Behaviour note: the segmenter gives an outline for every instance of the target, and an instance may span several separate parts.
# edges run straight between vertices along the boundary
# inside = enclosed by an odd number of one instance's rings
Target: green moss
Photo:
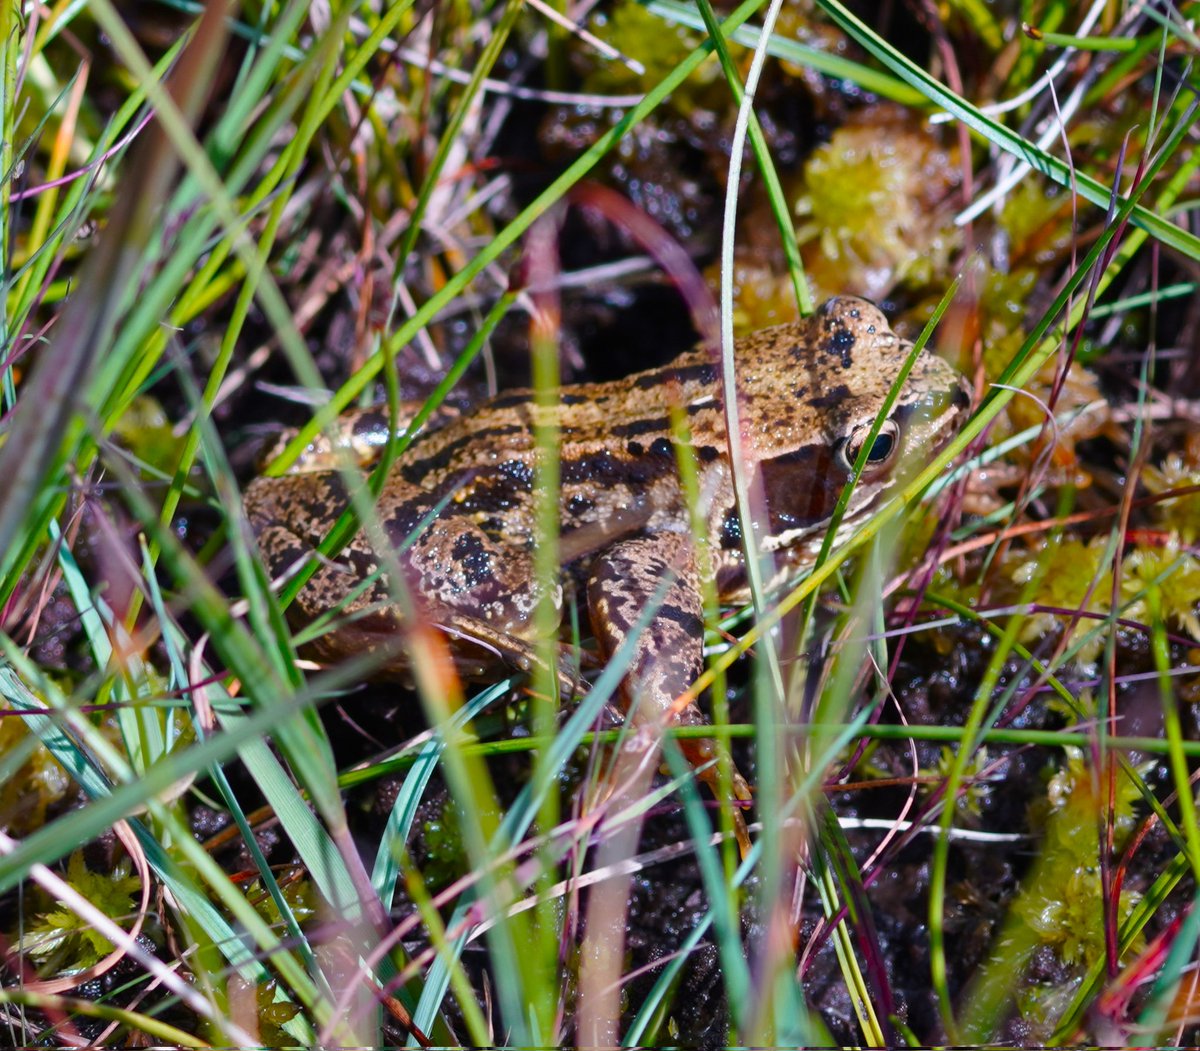
[[[19,941],[20,949],[38,961],[41,973],[49,975],[78,972],[96,964],[114,949],[113,943],[88,921],[82,918],[60,900],[60,907],[41,912]],[[142,886],[141,877],[132,874],[129,860],[119,861],[110,872],[96,873],[87,868],[81,851],[76,850],[69,858],[66,879],[71,888],[93,907],[121,926],[125,926],[134,910],[132,897]]]
[[[1098,834],[1106,816],[1112,820],[1116,849],[1120,847],[1134,827],[1133,805],[1140,795],[1130,776],[1117,769],[1112,815],[1105,815],[1109,797],[1107,779],[1096,778],[1078,753],[1071,752],[1066,765],[1050,779],[1046,796],[1033,815],[1044,826],[1045,834],[1034,876],[1027,880],[1013,907],[1013,916],[1023,921],[1041,943],[1052,946],[1066,965],[1082,968],[1092,965],[1105,951],[1099,859],[1101,847]],[[1118,904],[1118,923],[1128,916],[1139,896],[1125,890]]]
[[[471,870],[461,830],[461,818],[453,799],[447,796],[439,817],[425,822],[422,826],[426,856],[422,869],[423,882],[432,892],[445,886]]]
[[[283,897],[295,919],[302,923],[317,914],[318,899],[310,881],[306,879],[299,879],[282,882],[280,888]],[[250,886],[247,893],[257,910],[268,924],[278,927],[284,922],[274,898],[265,890],[260,881],[256,880]]]
[[[989,762],[988,750],[984,747],[979,747],[972,755],[964,771],[962,790],[955,801],[956,809],[960,817],[968,819],[971,824],[975,824],[982,814],[982,807],[992,789],[992,785],[981,777]],[[936,770],[938,787],[943,785],[950,774],[955,762],[955,750],[944,746],[939,757]]]
[[[1162,546],[1140,545],[1127,552],[1122,564],[1121,593],[1124,601],[1123,616],[1146,624],[1152,619],[1146,597],[1149,587],[1157,588],[1160,606],[1166,620],[1174,626],[1182,628],[1196,641],[1200,641],[1200,619],[1197,615],[1197,602],[1200,597],[1200,560],[1189,551],[1181,550],[1178,536],[1172,536]]]
[[[1194,545],[1200,538],[1200,490],[1158,500],[1151,507],[1150,514],[1155,522],[1186,545]],[[1173,491],[1200,487],[1200,469],[1193,454],[1194,450],[1189,449],[1184,452],[1170,452],[1158,467],[1146,467],[1141,480],[1152,494],[1165,496]]]
[[[173,427],[162,406],[155,398],[143,396],[134,399],[119,421],[114,434],[118,441],[149,469],[143,473],[169,476],[174,472],[184,440],[176,436]]]
[[[899,284],[913,287],[946,283],[950,258],[960,242],[948,209],[939,205],[958,178],[954,153],[941,147],[930,134],[903,123],[889,120],[887,111],[881,111],[874,123],[840,127],[828,143],[816,149],[803,168],[803,189],[795,204],[806,266],[822,294],[851,291],[879,300]]]
[[[259,1029],[258,1035],[263,1047],[296,1047],[296,1038],[282,1028],[300,1013],[300,1006],[286,999],[286,994],[281,991],[277,980],[273,979],[259,985],[255,990]]]
[[[1104,641],[1097,629],[1097,617],[1108,617],[1112,602],[1112,568],[1105,559],[1108,538],[1101,536],[1088,541],[1069,539],[1050,541],[1033,550],[1009,555],[1007,566],[1010,579],[1022,596],[1037,607],[1046,607],[1026,615],[1019,636],[1022,642],[1032,644],[1051,632],[1062,629],[1071,621],[1070,610],[1092,615],[1076,618],[1067,641],[1069,648],[1081,643],[1075,658],[1083,664],[1095,660]],[[1196,603],[1200,592],[1200,559],[1182,547],[1177,536],[1171,536],[1162,544],[1139,544],[1128,548],[1122,558],[1119,591],[1121,618],[1149,624],[1151,616],[1146,594],[1151,586],[1157,589],[1163,616],[1173,628],[1185,630],[1192,638],[1200,642],[1200,619]],[[1023,590],[1032,581],[1032,590]]]
[[[10,774],[0,782],[0,827],[17,836],[27,835],[45,824],[48,810],[63,802],[74,789],[74,783],[62,766],[42,743],[32,741],[24,722],[19,718],[10,715],[0,718],[0,762]],[[8,763],[21,763],[14,772]]]
[[[591,47],[579,48],[580,59],[590,67],[584,78],[584,91],[603,95],[644,94],[657,85],[699,45],[701,35],[656,16],[637,3],[621,3],[609,12],[599,13],[592,18],[589,28],[624,56],[641,64],[645,72],[634,72],[623,61],[597,57]],[[678,113],[688,117],[700,109],[727,108],[731,102],[718,62],[711,59],[698,68],[688,81],[670,96],[668,105]]]
[[[1099,537],[1087,542],[1074,538],[1049,540],[1034,549],[1011,554],[1007,563],[1008,574],[1022,596],[1037,607],[1046,607],[1026,615],[1019,634],[1020,640],[1029,645],[1051,632],[1069,627],[1067,646],[1081,645],[1076,658],[1084,664],[1097,658],[1103,643],[1101,635],[1095,632],[1097,622],[1095,616],[1082,616],[1072,619],[1071,611],[1107,616],[1110,608],[1112,592],[1111,568],[1105,557],[1106,538]],[[1024,587],[1032,582],[1033,586],[1030,591]],[[1095,636],[1085,641],[1090,632]]]

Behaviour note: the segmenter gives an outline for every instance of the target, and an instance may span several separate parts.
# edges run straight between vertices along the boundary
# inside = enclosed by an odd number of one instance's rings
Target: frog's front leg
[[[588,606],[594,634],[606,656],[610,657],[635,630],[646,606],[661,594],[661,601],[646,627],[637,633],[622,689],[626,708],[631,711],[635,725],[707,725],[707,721],[693,701],[680,711],[675,706],[676,699],[688,689],[703,670],[703,610],[699,578],[690,537],[680,533],[666,532],[624,540],[613,545],[598,556],[588,580]],[[715,792],[718,784],[717,771],[711,763],[717,752],[712,739],[684,739],[678,743],[692,767],[707,767],[699,775]],[[735,767],[732,778],[734,794],[741,801],[752,799],[749,787]],[[740,810],[734,812],[738,836],[743,852],[750,847]]]
[[[398,645],[406,626],[394,587],[386,575],[390,567],[398,565],[417,615],[446,632],[460,673],[475,678],[500,662],[527,670],[533,655],[528,640],[537,596],[530,552],[484,530],[470,515],[455,515],[429,492],[391,476],[376,506],[374,528],[360,529],[335,560],[323,560],[289,609],[289,618],[305,625],[332,611],[342,616],[310,646],[319,659],[336,660],[369,652],[380,654],[380,675],[405,675],[409,663]],[[350,501],[342,475],[331,470],[255,479],[246,492],[246,506],[264,562],[272,576],[279,576],[311,556]],[[391,556],[380,558],[378,549],[387,548]],[[560,587],[552,597],[561,607]]]

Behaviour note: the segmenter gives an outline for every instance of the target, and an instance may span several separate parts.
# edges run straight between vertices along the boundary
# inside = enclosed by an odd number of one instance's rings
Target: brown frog
[[[681,711],[673,704],[703,669],[702,573],[711,574],[723,603],[746,599],[742,538],[729,457],[720,372],[711,350],[699,347],[665,365],[612,382],[567,386],[558,393],[557,422],[561,436],[560,550],[564,570],[552,597],[561,610],[564,586],[582,588],[601,656],[613,654],[654,598],[661,602],[636,640],[622,692],[635,722],[704,723],[694,703]],[[527,669],[533,660],[534,550],[538,537],[534,503],[533,393],[518,389],[492,398],[467,415],[445,418],[418,436],[391,467],[376,504],[378,520],[417,609],[446,632],[461,673],[477,678],[501,663]],[[784,574],[812,560],[856,458],[912,345],[894,335],[881,311],[864,300],[839,296],[806,320],[756,332],[736,342],[738,408],[747,472],[765,500],[757,540]],[[310,648],[321,660],[378,650],[383,676],[404,674],[405,657],[397,642],[401,614],[366,531],[360,530],[334,562],[324,562],[296,597],[288,615],[305,624],[334,609],[345,615]],[[970,401],[959,373],[932,353],[921,353],[872,447],[838,535],[848,534],[895,484],[897,464],[929,458],[957,431]],[[267,567],[276,576],[308,558],[348,504],[345,474],[331,468],[334,450],[315,444],[290,475],[257,478],[246,491],[246,507]],[[684,415],[699,482],[708,554],[696,557],[669,412],[672,404]],[[386,440],[387,415],[376,410],[345,417],[346,446],[366,468]],[[713,757],[712,742],[692,740],[684,751],[695,766]],[[748,788],[738,775],[734,792],[748,799]]]

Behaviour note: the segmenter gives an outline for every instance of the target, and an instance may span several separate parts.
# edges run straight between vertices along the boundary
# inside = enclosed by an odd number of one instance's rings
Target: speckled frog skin
[[[643,610],[669,579],[661,604],[635,642],[623,693],[636,721],[704,722],[695,706],[673,711],[673,702],[702,671],[702,573],[714,579],[721,601],[735,602],[746,593],[742,544],[729,457],[719,368],[710,349],[685,353],[667,365],[612,382],[562,387],[556,414],[561,436],[560,544],[564,573],[552,597],[561,610],[564,586],[581,589],[602,657],[612,654],[636,625]],[[532,660],[533,552],[538,539],[534,503],[534,408],[531,391],[517,389],[421,433],[391,468],[377,503],[378,521],[420,614],[446,631],[461,672],[475,678],[500,663],[527,668]],[[786,573],[812,559],[863,442],[912,346],[894,335],[881,311],[866,301],[842,296],[828,301],[809,319],[760,331],[736,342],[738,408],[747,472],[764,502],[757,541]],[[366,530],[361,530],[334,563],[325,562],[302,589],[288,614],[303,624],[334,609],[346,614],[311,649],[322,660],[381,650],[382,674],[403,674],[406,659],[397,641],[403,621]],[[924,462],[957,431],[969,402],[959,374],[938,357],[922,352],[873,447],[847,513],[846,530],[873,508],[896,481],[898,465],[916,458]],[[267,568],[277,576],[309,556],[348,504],[345,476],[331,468],[330,450],[314,447],[290,475],[256,478],[246,491],[246,506]],[[696,556],[668,409],[676,405],[686,420],[706,526],[707,555]],[[386,432],[387,416],[376,410],[346,418],[347,444],[365,468]],[[710,742],[692,741],[688,758],[699,765],[713,754]]]

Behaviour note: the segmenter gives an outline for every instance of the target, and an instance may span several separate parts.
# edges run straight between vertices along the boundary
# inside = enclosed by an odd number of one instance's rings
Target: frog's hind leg
[[[690,537],[677,533],[662,533],[623,540],[599,555],[588,580],[588,607],[593,630],[604,654],[610,658],[635,631],[646,607],[660,596],[661,601],[642,630],[636,632],[622,690],[625,704],[636,726],[708,725],[694,700],[680,710],[676,702],[703,671],[703,611],[699,578]],[[716,745],[712,739],[686,739],[678,742],[691,766],[701,768],[700,777],[717,795],[719,782],[715,765]],[[733,794],[742,802],[752,799],[749,787],[735,767],[732,773]],[[741,809],[735,811],[735,827],[743,854],[750,848]]]
[[[338,471],[256,478],[247,489],[243,500],[266,569],[272,578],[287,578],[313,556],[319,559],[315,570],[296,595],[286,614],[294,626],[306,626],[333,614],[329,631],[315,636],[305,651],[317,660],[335,660],[372,653],[380,663],[376,673],[390,677],[403,674],[406,663],[401,650],[402,624],[387,583],[372,552],[359,533],[334,560],[316,556],[316,549],[349,502],[344,480]]]
[[[454,515],[429,492],[392,475],[376,505],[372,529],[360,529],[335,559],[323,559],[296,597],[288,618],[305,625],[333,612],[342,615],[309,649],[318,658],[333,661],[365,652],[379,653],[384,662],[377,674],[403,677],[408,665],[400,643],[413,614],[448,637],[459,674],[476,679],[498,664],[528,669],[533,651],[528,642],[537,596],[530,552],[484,530],[470,515]],[[245,505],[265,563],[272,577],[282,576],[313,553],[350,502],[344,479],[339,472],[327,471],[257,479],[246,490]],[[402,604],[388,570],[399,567],[408,601]],[[556,587],[551,600],[561,608],[561,587]]]

